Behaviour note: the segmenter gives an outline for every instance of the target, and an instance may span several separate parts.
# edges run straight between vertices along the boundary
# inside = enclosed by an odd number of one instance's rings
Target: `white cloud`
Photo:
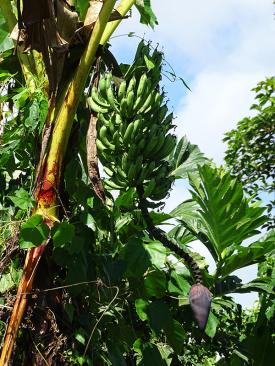
[[[262,76],[259,74],[210,72],[205,73],[203,72],[194,79],[192,93],[190,93],[184,98],[176,111],[177,117],[176,122],[178,126],[177,133],[180,136],[186,134],[192,143],[198,144],[200,148],[209,158],[213,158],[217,164],[221,164],[224,150],[226,146],[222,141],[225,133],[235,127],[236,123],[245,116],[249,115],[249,108],[253,101],[253,95],[250,90]]]

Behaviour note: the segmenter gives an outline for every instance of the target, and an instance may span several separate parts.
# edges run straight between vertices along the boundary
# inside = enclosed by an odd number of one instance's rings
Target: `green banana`
[[[119,131],[116,131],[113,136],[113,140],[115,145],[116,145],[117,148],[120,148],[122,144],[122,140],[120,136]]]
[[[127,153],[123,153],[121,161],[121,166],[123,170],[123,171],[127,171],[128,169],[128,155]]]
[[[107,148],[98,138],[96,141],[96,145],[99,152],[105,152],[103,151],[107,150]]]
[[[116,113],[115,117],[115,121],[117,125],[122,125],[122,121],[123,122],[120,114],[118,113]]]
[[[150,129],[149,134],[147,137],[147,144],[144,149],[143,154],[145,158],[146,158],[150,157],[151,153],[153,150],[158,144],[159,140],[159,136],[158,131],[160,128],[158,125],[154,124],[153,124]]]
[[[129,182],[132,182],[134,178],[135,174],[135,163],[131,163],[131,164],[127,173],[128,178]]]
[[[148,95],[148,96],[141,108],[138,111],[137,109],[137,113],[144,113],[145,110],[152,108],[151,104],[155,97],[155,93],[157,92],[153,91]]]
[[[94,101],[97,104],[101,107],[110,109],[110,105],[109,103],[105,103],[107,102],[99,96],[97,88],[94,85],[92,88],[91,97]]]
[[[124,188],[124,186],[118,185],[111,180],[104,180],[104,186],[106,186],[111,189],[118,190],[120,190]]]
[[[159,183],[159,182],[163,180],[162,179],[167,177],[168,175],[168,168],[166,164],[162,164],[158,169],[156,169],[154,173],[156,181]]]
[[[118,185],[124,187],[127,185],[127,181],[124,178],[120,179],[121,178],[117,175],[119,174],[117,174],[113,176],[112,179],[113,182]]]
[[[168,134],[165,138],[165,140],[161,150],[156,154],[158,159],[159,160],[163,159],[170,155],[171,153],[174,149],[176,145],[176,138],[174,135]]]
[[[148,82],[147,74],[146,73],[142,74],[142,75],[139,81],[139,83],[137,89],[136,97],[138,98],[142,96],[143,96],[143,94],[146,88],[146,86]]]
[[[156,187],[152,193],[151,192],[150,198],[151,200],[158,201],[164,199],[167,195],[169,191],[171,188],[172,180],[170,179],[161,179],[163,180],[159,181]]]
[[[137,140],[142,134],[141,128],[142,124],[142,120],[143,119],[139,118],[134,121],[133,120],[134,125],[133,130],[131,137],[131,141],[134,142],[135,142],[136,138],[134,137],[137,137]]]
[[[137,148],[135,144],[131,144],[129,149],[128,152],[128,162],[129,162],[133,161],[136,157],[137,152]]]
[[[87,100],[87,102],[89,106],[94,112],[99,113],[107,113],[109,110],[109,108],[104,108],[100,106],[96,103],[94,101],[91,97],[88,97]]]
[[[113,109],[114,110],[118,112],[119,111],[117,106],[116,104],[116,100],[114,96],[112,84],[112,76],[109,72],[106,77],[106,93],[107,99],[110,105]]]
[[[143,93],[136,98],[134,103],[133,110],[135,112],[142,108],[142,107],[147,99],[149,95],[152,91],[151,84],[151,82],[148,78],[147,81],[145,85]]]
[[[140,174],[140,173],[142,169],[143,156],[141,154],[136,160],[136,161],[131,164],[128,173],[128,177],[129,181],[135,181]]]
[[[114,116],[112,115],[108,115],[109,119],[107,120],[103,114],[101,113],[98,114],[98,119],[101,124],[102,125],[106,126],[108,130],[109,130],[112,135],[116,129],[115,126]]]
[[[115,150],[115,145],[111,143],[108,139],[107,134],[108,130],[106,126],[104,124],[99,130],[99,139],[103,144],[104,145],[111,149],[111,150]]]
[[[145,165],[141,174],[142,183],[145,180],[151,179],[151,177],[156,166],[155,162],[153,161],[152,160],[149,164]]]
[[[162,122],[165,118],[166,115],[168,111],[168,108],[166,104],[164,104],[161,106],[160,107],[157,112],[157,117],[160,122]]]
[[[112,170],[105,166],[104,165],[103,169],[106,174],[110,177],[112,177],[114,173]]]
[[[161,132],[157,135],[157,137],[158,143],[153,147],[150,153],[150,157],[155,161],[154,156],[158,157],[158,153],[162,151],[161,150],[165,142],[165,134]],[[161,125],[160,128],[161,130]],[[159,158],[158,160],[160,160]]]
[[[120,103],[120,112],[121,116],[126,117],[128,117],[128,113],[127,108],[128,105],[126,96],[124,97],[123,97]]]
[[[134,127],[134,122],[131,122],[127,127],[125,133],[123,137],[123,142],[126,146],[130,141],[131,137]]]
[[[107,127],[109,126],[110,122],[110,121],[106,119],[103,113],[98,113],[98,120]]]
[[[143,154],[145,158],[150,158],[154,149],[158,146],[159,142],[159,136],[158,134],[149,139],[148,143],[145,147]]]
[[[127,95],[126,93],[127,97],[127,115],[129,118],[132,114],[133,106],[134,102],[135,94],[133,90],[131,90]]]
[[[120,85],[118,91],[118,101],[121,102],[122,98],[124,98],[126,94],[126,87],[127,85],[126,80],[123,80]]]
[[[134,75],[130,80],[129,84],[128,82],[127,92],[126,90],[126,95],[127,95],[132,91],[134,91],[136,83],[136,78]]]
[[[100,80],[99,81],[99,87],[100,95],[101,93],[103,97],[106,97],[106,80],[105,76],[101,76]]]
[[[139,151],[143,153],[143,151],[145,147],[146,143],[146,139],[144,138],[142,138],[138,143],[137,147]]]
[[[121,169],[121,168],[118,164],[117,166],[117,171],[118,175],[123,179],[121,180],[125,180],[127,177],[127,176],[123,169]]]

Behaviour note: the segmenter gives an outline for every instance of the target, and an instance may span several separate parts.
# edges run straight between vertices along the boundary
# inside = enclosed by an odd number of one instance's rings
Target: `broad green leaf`
[[[142,341],[139,337],[138,340],[137,338],[133,344],[133,349],[136,353],[141,354],[142,354]]]
[[[151,1],[149,0],[136,0],[135,4],[140,14],[140,22],[143,24],[150,25],[153,29],[154,27],[154,26],[158,24],[156,16],[153,11],[151,7]]]
[[[4,293],[12,288],[15,284],[10,272],[6,274],[2,274],[0,280],[0,293]]]
[[[166,291],[167,284],[166,281],[166,277],[164,272],[159,270],[154,270],[149,272],[146,276],[144,280],[144,284],[145,292],[148,297],[154,297],[159,298],[163,297]]]
[[[150,216],[152,220],[155,225],[159,225],[163,223],[167,224],[166,221],[170,219],[171,219],[171,215],[163,212],[159,212],[151,211],[150,214]]]
[[[148,310],[149,302],[143,299],[136,299],[135,304],[136,311],[139,317],[142,321],[148,320],[147,312]]]
[[[41,130],[43,126],[47,115],[48,109],[48,103],[46,99],[43,95],[42,92],[37,91],[32,97],[32,99],[25,108],[24,113],[24,126],[31,131],[35,130],[37,127],[39,131],[41,131]]]
[[[189,283],[183,275],[179,274],[175,271],[172,271],[171,274],[170,279],[168,283],[168,291],[172,293],[174,293],[185,296],[186,295],[188,295],[191,285]]]
[[[197,240],[197,237],[190,233],[191,232],[182,225],[183,224],[177,224],[173,229],[168,232],[168,236],[172,238],[178,242],[185,246],[187,244],[196,240]]]
[[[172,346],[175,351],[175,352],[180,353],[182,350],[184,341],[185,341],[188,336],[181,324],[177,321],[173,319],[172,322],[165,331],[165,333],[167,337],[168,343]]]
[[[199,172],[199,179],[189,175],[190,183],[193,188],[191,192],[193,199],[199,207],[193,211],[185,207],[179,207],[174,210],[179,218],[188,229],[189,224],[192,231],[207,247],[215,259],[220,258],[223,251],[232,245],[240,246],[244,240],[258,233],[257,229],[268,219],[263,214],[265,209],[248,203],[250,201],[244,197],[243,191],[240,183],[230,177],[229,173],[221,168],[216,168],[209,165],[203,165],[198,168]]]
[[[159,269],[163,269],[164,265],[165,267],[166,257],[166,249],[163,245],[163,244],[157,241],[151,241],[147,244],[148,243],[144,243],[144,247],[147,252],[148,252],[150,259],[151,264]]]
[[[154,62],[145,55],[144,54],[144,59],[147,67],[149,71],[150,70],[153,69],[155,66]]]
[[[193,173],[197,171],[197,166],[205,163],[208,160],[204,156],[200,151],[197,145],[193,145],[187,140],[186,135],[179,140],[175,150],[172,158],[173,170],[171,173],[171,175],[177,178],[187,178],[189,173]]]
[[[50,230],[48,226],[47,225],[43,223],[43,219],[41,215],[33,215],[27,222],[22,225],[20,233],[19,244],[21,249],[26,249],[37,246],[41,245],[44,241],[48,239],[49,234]]]
[[[161,356],[161,355],[157,347],[157,346],[152,343],[146,343],[143,348],[142,355],[142,359],[139,365],[142,366],[154,366],[152,365],[161,366],[165,366],[165,363]]]
[[[172,316],[171,314],[168,306],[164,301],[160,300],[155,300],[149,304],[148,309],[147,307],[147,312],[149,324],[152,330],[158,334],[159,334],[161,330],[165,330],[171,327],[172,321]]]
[[[236,248],[234,254],[227,257],[224,261],[220,270],[221,275],[225,276],[240,268],[242,268],[259,262],[265,260],[265,255],[269,253],[274,249],[275,241],[270,238],[270,240],[262,242],[260,241],[251,244],[247,247],[240,247],[240,246]]]
[[[215,336],[218,324],[219,324],[219,322],[218,318],[214,315],[212,311],[210,311],[208,319],[205,330],[205,333],[211,338],[213,338]]]
[[[154,266],[159,269],[161,269],[164,267],[166,259],[166,248],[159,242],[155,241],[145,242],[142,239],[134,238],[130,239],[121,253],[121,257],[126,261],[127,269],[126,271],[128,276],[138,277],[142,276],[145,272],[150,266]]]
[[[126,245],[122,252],[123,258],[126,262],[127,267],[126,272],[129,276],[138,277],[142,276],[151,264],[150,256],[148,251],[145,248],[143,241],[140,239],[131,239]]]
[[[127,192],[122,192],[118,197],[115,202],[115,205],[119,207],[132,208],[134,205],[134,200],[136,196],[136,193],[135,188],[131,188],[126,191]]]
[[[53,242],[55,247],[60,247],[72,241],[72,240],[75,235],[75,226],[65,221],[58,224],[56,225],[53,230],[53,237],[52,235]]]
[[[256,279],[250,282],[239,287],[233,291],[230,292],[241,293],[260,292],[264,292],[268,294],[274,294],[274,284],[272,284],[270,279],[268,278],[259,278],[261,279]]]
[[[12,40],[10,39],[8,30],[7,25],[4,18],[3,13],[2,15],[0,11],[0,54],[10,49],[14,48],[14,44]]]
[[[20,109],[24,107],[26,103],[30,96],[30,91],[26,88],[22,88],[24,87],[17,89],[17,93],[12,97],[12,99],[18,109]]]
[[[169,233],[170,237],[174,233],[178,236],[174,238],[177,239],[184,244],[185,244],[198,239],[207,247],[213,257],[213,258],[217,259],[217,254],[213,246],[209,240],[207,236],[207,227],[204,222],[200,214],[199,207],[200,207],[195,201],[191,200],[186,200],[179,205],[173,210],[170,213],[171,216],[178,218],[180,223],[177,227],[177,231]]]
[[[75,339],[80,343],[83,345],[85,345],[86,340],[85,337],[85,331],[81,328],[79,329],[78,329],[75,335]]]
[[[82,20],[84,20],[86,14],[89,6],[89,0],[75,0],[75,2],[74,2]]]
[[[21,209],[26,210],[31,207],[33,206],[34,201],[28,192],[22,188],[21,188],[14,192],[14,195],[8,196],[15,206],[20,208]]]

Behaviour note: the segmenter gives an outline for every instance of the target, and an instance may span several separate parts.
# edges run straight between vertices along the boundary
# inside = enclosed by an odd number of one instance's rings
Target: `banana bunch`
[[[172,185],[174,179],[170,174],[172,169],[167,158],[175,148],[177,138],[170,132],[173,127],[173,114],[168,112],[164,92],[160,89],[162,53],[155,49],[151,55],[150,46],[142,42],[138,47],[134,62],[128,69],[119,85],[115,82],[111,73],[106,73],[100,76],[98,88],[93,87],[90,96],[87,101],[91,109],[97,113],[98,119],[97,147],[99,157],[106,173],[111,178],[104,182],[111,189],[123,189],[127,187],[143,186],[144,197],[157,201],[165,198]]]

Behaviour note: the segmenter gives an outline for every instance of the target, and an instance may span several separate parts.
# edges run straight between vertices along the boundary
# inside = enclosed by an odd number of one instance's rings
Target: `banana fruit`
[[[166,197],[175,179],[168,174],[173,170],[168,158],[175,148],[176,144],[176,137],[170,132],[173,127],[173,113],[169,113],[164,92],[160,87],[161,75],[161,66],[163,59],[163,54],[156,49],[152,53],[149,45],[142,41],[138,47],[133,64],[129,67],[122,80],[119,84],[114,82],[113,75],[109,72],[103,73],[100,78],[98,88],[92,87],[91,94],[87,100],[89,106],[98,116],[97,130],[98,130],[96,143],[99,157],[104,166],[104,170],[109,177],[104,183],[107,189],[124,189],[128,187],[143,186],[144,198],[154,201],[159,201]]]

